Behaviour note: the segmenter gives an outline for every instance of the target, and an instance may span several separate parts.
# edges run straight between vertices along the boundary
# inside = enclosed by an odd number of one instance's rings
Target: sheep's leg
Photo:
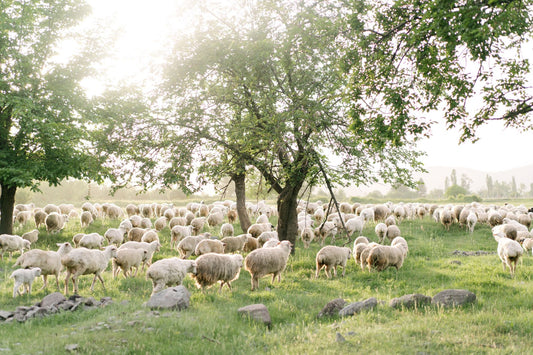
[[[104,290],[105,291],[106,289],[105,288],[104,281],[99,272],[97,275],[97,276],[101,283]]]
[[[251,289],[252,291],[256,289],[257,287],[258,289],[258,278],[253,275],[252,274],[251,283],[251,287],[252,285]]]
[[[317,263],[316,268],[315,278],[318,278],[319,277],[319,273],[321,269],[320,265]]]
[[[19,294],[19,290],[20,284],[17,282],[15,282],[13,292],[13,298],[16,298],[17,294]]]
[[[346,265],[341,266],[343,267],[343,271],[342,276],[343,278],[345,276],[346,266]]]
[[[334,276],[337,277],[337,266],[333,266],[333,268]]]
[[[28,294],[31,295],[32,286],[32,282],[31,281],[28,285]]]
[[[68,282],[71,274],[69,270],[67,270],[67,274],[65,280],[65,294],[68,295]],[[57,279],[56,280],[57,282]],[[73,282],[74,284],[74,281]]]
[[[134,277],[136,277],[138,272],[139,266],[136,266],[135,268],[135,272],[133,276]]]
[[[43,285],[39,290],[45,289],[47,286],[47,275],[42,275],[43,281]]]

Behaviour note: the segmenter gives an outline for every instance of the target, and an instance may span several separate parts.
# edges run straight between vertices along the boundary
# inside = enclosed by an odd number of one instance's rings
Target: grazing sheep
[[[188,273],[196,274],[196,262],[193,260],[183,260],[173,256],[173,258],[161,259],[152,264],[148,269],[146,274],[147,278],[152,279],[153,287],[152,295],[162,290],[165,286],[169,287],[175,285],[180,285],[187,274]]]
[[[224,223],[221,227],[220,232],[222,238],[226,237],[230,237],[234,236],[234,228],[232,224],[228,223]]]
[[[248,229],[247,234],[250,234],[252,237],[257,238],[264,232],[269,232],[274,230],[274,226],[271,223],[267,222],[269,223],[252,224]]]
[[[196,281],[197,287],[202,289],[203,293],[206,288],[220,281],[220,291],[225,283],[231,290],[231,282],[238,279],[243,263],[243,256],[239,254],[229,255],[211,253],[202,255],[196,259],[196,274],[192,276]]]
[[[22,235],[22,238],[29,241],[32,244],[34,244],[38,239],[39,230],[38,229],[34,229],[33,231],[27,232]]]
[[[152,228],[152,223],[150,219],[151,218],[146,217],[141,219],[140,228],[148,229]]]
[[[127,233],[126,229],[120,227],[118,228],[110,228],[105,232],[104,236],[108,242],[108,244],[114,244],[117,246],[121,245],[123,243],[125,234]]]
[[[192,231],[193,235],[198,235],[202,230],[204,226],[206,221],[206,217],[198,217],[191,220],[190,224],[192,227]]]
[[[369,239],[367,237],[363,236],[358,236],[354,241],[354,245],[359,244],[366,244],[370,243]]]
[[[392,246],[388,246],[384,245],[378,246],[370,250],[366,261],[369,271],[373,269],[378,271],[382,271],[391,266],[393,266],[398,270],[403,264],[405,258],[406,252],[406,246],[402,243]]]
[[[128,204],[125,209],[126,209],[126,212],[128,215],[130,217],[134,215],[136,215],[140,213],[139,207],[133,204]]]
[[[150,229],[152,230],[148,230],[142,235],[141,239],[141,243],[142,242],[150,243],[154,241],[158,241],[159,243],[159,238],[158,234],[156,230]]]
[[[527,252],[531,251],[533,255],[533,238],[525,238],[524,240],[523,238],[522,244],[521,242],[523,248],[525,252]]]
[[[68,216],[64,215],[62,215],[56,212],[51,212],[53,213],[48,214],[45,220],[45,223],[47,232],[52,233],[57,233],[61,231],[64,227],[68,219]]]
[[[378,205],[374,207],[374,216],[376,221],[384,221],[391,212],[389,208],[385,205]]]
[[[309,248],[310,244],[314,238],[314,232],[313,228],[309,227],[307,227],[303,229],[300,235],[301,238],[304,245],[304,248]]]
[[[360,236],[363,230],[365,224],[365,220],[361,217],[360,216],[356,216],[347,220],[345,224],[346,229],[349,237],[351,238],[352,235],[355,234],[358,236]]]
[[[177,248],[178,243],[186,237],[191,236],[192,234],[193,227],[189,226],[175,225],[171,230],[171,237],[170,246],[172,249],[173,245]]]
[[[137,215],[133,215],[129,217],[129,220],[134,228],[136,227],[139,228],[141,227],[141,224],[143,219],[141,216]]]
[[[208,253],[216,253],[223,254],[224,252],[225,243],[219,240],[213,239],[205,239],[200,241],[197,245],[195,249],[195,255],[199,256]]]
[[[453,222],[453,218],[451,210],[445,209],[441,211],[440,216],[440,222],[446,229],[448,232],[450,227]]]
[[[386,236],[389,240],[391,243],[393,239],[401,235],[401,232],[399,228],[395,225],[391,225],[387,227],[387,231]]]
[[[397,223],[396,224],[396,219],[394,215],[392,215],[388,216],[385,220],[385,223],[387,226],[392,225],[396,225]]]
[[[143,270],[146,265],[151,265],[152,259],[154,253],[160,250],[161,245],[158,241],[154,241],[150,243],[129,241],[120,246],[118,250],[127,249],[142,249],[148,251],[143,260]]]
[[[46,218],[48,215],[47,213],[41,210],[34,212],[34,220],[37,228],[38,228],[42,225],[46,225],[45,222]]]
[[[224,253],[230,253],[239,252],[243,251],[245,245],[250,235],[246,234],[241,234],[241,235],[234,237],[226,237],[221,239],[221,242],[224,243]]]
[[[360,251],[359,258],[362,271],[364,271],[367,265],[367,261],[368,257],[369,254],[372,249],[377,247],[381,245],[380,244],[373,242],[366,244],[366,248],[365,248]]]
[[[42,210],[48,214],[53,213],[61,214],[61,211],[59,207],[53,204],[47,204]]]
[[[466,221],[467,227],[471,234],[473,233],[475,226],[477,223],[477,216],[475,212],[474,211],[470,211],[467,216]]]
[[[251,279],[252,291],[258,288],[258,279],[272,273],[272,284],[277,276],[278,278],[278,282],[280,282],[281,274],[285,269],[292,245],[289,241],[282,241],[276,248],[262,248],[252,251],[245,259],[245,269],[251,274]]]
[[[187,220],[183,217],[173,217],[169,222],[169,227],[172,231],[172,228],[176,226],[176,225],[185,226],[187,225]]]
[[[332,237],[332,243],[335,239],[335,235],[337,234],[337,229],[334,223],[330,221],[326,221],[323,225],[316,228],[315,227],[314,234],[315,232],[315,237],[319,238],[321,247],[323,245],[326,238],[330,236]]]
[[[243,249],[244,252],[250,252],[254,250],[259,248],[259,244],[258,240],[250,235],[247,234],[247,239]]]
[[[280,241],[276,239],[270,239],[263,244],[262,248],[272,248],[277,246],[278,244],[279,246]]]
[[[269,223],[269,219],[267,215],[266,214],[262,214],[258,216],[255,223],[258,224]]]
[[[163,216],[164,217],[159,217],[154,223],[154,229],[159,232],[160,231],[164,229],[167,225],[167,218]]]
[[[131,241],[135,241],[140,242],[144,233],[146,232],[146,229],[141,228],[137,227],[133,227],[128,233],[128,240]]]
[[[123,219],[119,225],[119,228],[123,229],[125,232],[126,235],[133,227],[133,226],[130,220],[128,219],[124,219],[124,221]]]
[[[183,259],[186,259],[190,257],[195,251],[198,244],[202,240],[206,239],[206,236],[202,235],[198,236],[190,236],[186,237],[178,243],[177,248],[180,253],[180,257]]]
[[[384,240],[387,233],[387,230],[388,226],[384,223],[378,223],[375,227],[375,232],[378,238],[379,243],[383,243]]]
[[[23,225],[29,222],[32,218],[32,212],[30,211],[18,211],[20,212],[16,213],[15,220],[17,222],[22,225]]]
[[[72,241],[75,247],[77,248],[79,247],[79,243],[82,238],[87,234],[83,233],[78,233],[73,236]]]
[[[20,251],[21,255],[24,253],[24,249],[30,249],[31,243],[28,241],[17,235],[2,234],[0,237],[0,248],[2,249],[1,260],[3,260],[3,256],[5,252],[9,252],[11,258],[14,251]]]
[[[107,206],[106,214],[109,219],[116,219],[120,218],[124,215],[123,211],[120,207],[113,204]]]
[[[88,226],[94,222],[93,217],[93,215],[88,211],[83,211],[80,216],[80,223],[82,228],[88,227]]]
[[[499,230],[494,231],[497,226],[493,228],[493,236],[498,243],[497,251],[499,257],[502,262],[503,269],[505,272],[505,266],[509,267],[510,271],[511,277],[513,277],[516,269],[517,263],[523,253],[523,249],[518,242],[512,239],[505,237],[503,232]]]
[[[492,228],[493,235],[499,234],[501,237],[505,237],[514,240],[518,239],[517,238],[517,230],[515,226],[511,224],[501,224]]]
[[[317,253],[316,258],[316,271],[315,278],[318,278],[320,270],[325,266],[325,271],[327,278],[331,278],[331,270],[333,267],[333,273],[336,278],[337,274],[337,267],[340,266],[344,269],[342,275],[344,278],[345,274],[346,264],[352,254],[351,249],[346,247],[330,246],[325,246]]]
[[[232,224],[236,222],[238,217],[238,214],[236,210],[229,210],[227,214],[228,222]]]
[[[58,243],[57,246],[59,247],[57,251],[46,251],[38,249],[31,250],[20,256],[16,261],[15,266],[19,266],[24,269],[32,267],[39,267],[41,270],[41,274],[43,278],[43,285],[42,289],[47,287],[47,275],[55,275],[57,288],[59,291],[59,275],[63,267],[60,259],[74,249],[69,242],[64,243]]]
[[[75,295],[78,294],[78,285],[77,281],[79,276],[82,275],[95,274],[90,289],[92,292],[97,278],[100,280],[105,291],[104,281],[100,275],[107,267],[111,258],[116,257],[117,253],[117,247],[111,244],[102,251],[84,248],[74,249],[69,253],[62,257],[61,261],[67,271],[65,282],[65,294],[68,294],[68,283],[71,276]]]
[[[353,251],[352,253],[355,261],[356,265],[360,265],[361,263],[361,256],[362,252],[366,249],[369,243],[366,243],[362,242],[358,243],[354,242]]]
[[[98,249],[102,248],[104,241],[104,237],[97,233],[89,233],[91,234],[84,235],[79,241],[79,246],[82,247],[90,249]]]
[[[271,231],[267,232],[264,232],[260,234],[257,238],[260,248],[261,247],[268,241],[273,239],[275,240],[279,240],[278,235],[276,231]]]
[[[210,227],[214,227],[222,224],[223,222],[224,216],[222,212],[217,212],[213,213],[210,213],[207,217],[207,222]]]
[[[503,223],[503,217],[499,212],[492,210],[488,212],[488,222],[491,228],[492,228]]]
[[[375,215],[374,210],[372,207],[369,207],[362,209],[359,215],[364,218],[365,222],[372,221],[370,222],[374,222],[375,218]]]
[[[131,271],[132,267],[135,267],[135,273],[133,277],[137,275],[140,264],[147,260],[148,255],[148,251],[145,249],[135,249],[126,248],[117,250],[117,256],[113,260],[113,276],[115,279],[121,269],[122,270],[124,278],[127,278],[129,272]]]
[[[35,278],[41,275],[41,269],[37,267],[27,269],[18,269],[12,272],[11,276],[9,277],[14,279],[13,299],[17,296],[17,294],[21,295],[26,292],[31,295],[32,284]],[[23,291],[21,294],[19,290],[20,286],[23,286]]]

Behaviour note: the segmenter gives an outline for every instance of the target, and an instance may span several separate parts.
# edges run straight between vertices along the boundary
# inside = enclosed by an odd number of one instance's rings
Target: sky
[[[109,64],[114,79],[140,74],[147,75],[139,70],[147,65],[153,56],[159,55],[168,48],[163,48],[163,38],[170,33],[187,27],[186,21],[177,22],[174,17],[185,9],[189,0],[87,0],[93,7],[92,19],[106,18],[122,28],[117,47],[113,51],[114,59]],[[495,172],[533,164],[533,131],[524,132],[511,128],[504,128],[502,122],[490,121],[478,130],[479,140],[475,143],[459,143],[460,132],[456,129],[446,130],[443,124],[438,124],[432,128],[431,138],[419,142],[418,149],[428,154],[422,160],[426,167],[437,166],[463,167],[488,172]],[[99,89],[90,81],[87,85],[89,91]],[[431,119],[443,122],[441,118],[436,116]]]

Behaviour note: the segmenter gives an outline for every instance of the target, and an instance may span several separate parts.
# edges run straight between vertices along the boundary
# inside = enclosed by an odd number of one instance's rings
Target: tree
[[[468,191],[470,190],[471,182],[472,184],[472,179],[467,176],[468,175],[464,174],[465,173],[461,174],[461,181],[460,186],[464,188],[464,189]]]
[[[458,184],[457,180],[457,176],[456,171],[455,169],[452,169],[450,177],[451,185],[454,186],[452,185],[456,185]]]
[[[382,126],[390,130],[405,129],[406,134],[427,134],[432,122],[423,117],[424,113],[438,109],[443,112],[448,127],[459,127],[462,133],[461,141],[469,139],[476,140],[476,128],[491,120],[503,120],[505,125],[526,129],[532,129],[533,95],[528,78],[530,74],[529,61],[521,55],[522,46],[527,44],[532,28],[532,4],[530,0],[458,1],[431,1],[395,0],[389,1],[367,2],[362,10],[354,12],[352,16],[353,41],[352,50],[345,55],[345,70],[352,78],[354,105],[351,111],[355,124]]]
[[[236,3],[211,3],[199,11],[205,15],[198,22],[198,27],[191,30],[191,36],[174,45],[174,50],[164,71],[164,82],[158,95],[162,109],[157,127],[160,133],[154,146],[159,147],[159,154],[168,164],[160,169],[153,160],[145,161],[145,166],[151,166],[149,174],[157,174],[163,185],[177,183],[187,187],[194,171],[201,180],[215,180],[232,172],[238,162],[243,173],[253,167],[262,175],[269,188],[278,194],[278,232],[280,239],[297,240],[297,197],[305,183],[316,185],[326,176],[333,181],[349,180],[357,184],[377,180],[411,182],[411,169],[421,169],[410,141],[391,141],[396,137],[385,134],[381,136],[365,127],[358,127],[360,135],[349,129],[348,105],[344,101],[345,78],[337,62],[343,50],[344,35],[348,26],[342,14],[352,10],[345,1],[306,3],[289,1],[252,2],[237,18],[230,18],[235,13],[227,10]],[[335,168],[331,168],[332,156],[339,156]]]
[[[493,192],[494,186],[493,181],[491,176],[487,174],[486,177],[487,195],[488,197],[492,197],[493,196]]]
[[[68,59],[58,58],[56,51],[59,41],[67,35],[75,35],[70,31],[90,10],[83,0],[55,0],[41,1],[33,0],[24,2],[12,1],[0,2],[0,164],[1,210],[0,233],[12,233],[14,199],[17,188],[30,187],[37,190],[40,180],[57,186],[66,177],[100,180],[107,174],[102,165],[106,156],[95,154],[90,142],[92,129],[96,123],[85,114],[88,107],[84,92],[79,83],[85,77],[92,74],[92,66],[103,53],[98,46],[87,38],[75,37],[83,48]]]
[[[425,197],[427,193],[427,187],[423,179],[421,177],[417,182],[417,190],[419,195],[423,197]]]
[[[516,197],[518,196],[518,191],[516,181],[514,176],[512,176],[511,187],[511,197],[517,198]]]

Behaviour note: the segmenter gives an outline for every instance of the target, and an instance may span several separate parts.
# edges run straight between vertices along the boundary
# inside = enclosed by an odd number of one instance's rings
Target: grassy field
[[[533,256],[525,256],[514,278],[504,271],[497,255],[459,256],[453,254],[454,250],[495,252],[496,244],[488,226],[478,226],[472,236],[456,225],[448,232],[427,217],[423,220],[405,221],[400,224],[402,234],[409,244],[409,255],[400,271],[391,268],[383,272],[362,272],[351,259],[344,278],[326,279],[324,273],[316,280],[314,258],[320,247],[316,244],[305,250],[298,241],[295,255],[291,256],[281,282],[271,285],[269,276],[260,280],[258,291],[250,292],[250,275],[245,269],[233,284],[233,292],[225,288],[221,294],[215,286],[203,295],[188,276],[183,283],[192,293],[189,309],[180,312],[170,311],[152,312],[142,306],[149,298],[152,286],[143,274],[134,279],[112,278],[109,270],[104,274],[107,292],[97,283],[93,294],[89,289],[92,276],[81,276],[80,281],[80,295],[98,298],[111,296],[115,303],[104,308],[62,313],[21,323],[1,323],[0,352],[19,354],[47,354],[64,353],[66,344],[78,344],[78,353],[101,354],[252,354],[337,354],[344,353],[407,354],[492,353],[527,354],[533,347],[533,318],[531,314],[533,306]],[[420,293],[430,296],[449,288],[467,289],[477,295],[477,304],[451,309],[428,307],[413,310],[388,308],[388,303],[393,298],[412,293]],[[48,290],[37,291],[42,285],[41,278],[34,283],[34,294],[12,299],[13,280],[8,279],[18,254],[11,259],[7,257],[0,264],[0,310],[13,310],[18,306],[34,304],[54,290],[54,282],[49,282]],[[319,312],[328,301],[340,297],[351,303],[375,296],[381,304],[373,310],[345,318],[316,318]],[[253,303],[264,303],[272,316],[272,329],[237,315],[237,309]],[[60,234],[50,235],[42,230],[36,247],[55,249],[55,242],[68,241],[81,230],[78,221],[71,221]],[[169,230],[165,229],[159,234],[164,247],[154,260],[177,255],[169,246]],[[103,234],[108,227],[116,227],[120,221],[99,221],[85,230]],[[368,224],[363,234],[375,240],[374,224]],[[19,234],[34,227],[28,224]],[[235,224],[237,234],[241,229]]]

